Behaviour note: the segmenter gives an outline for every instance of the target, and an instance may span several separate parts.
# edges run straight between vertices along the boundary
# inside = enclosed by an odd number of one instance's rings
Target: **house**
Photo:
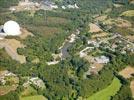
[[[100,57],[96,57],[94,58],[96,62],[102,64],[106,64],[110,61],[108,57],[104,56],[98,56]]]
[[[44,82],[39,78],[37,77],[33,77],[29,79],[30,83],[35,85],[40,88],[44,88],[45,86]]]

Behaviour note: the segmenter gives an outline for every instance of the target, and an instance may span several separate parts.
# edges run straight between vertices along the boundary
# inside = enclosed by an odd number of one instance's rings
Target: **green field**
[[[134,16],[134,10],[129,10],[124,12],[119,16],[123,16],[132,17]]]
[[[21,98],[19,99],[22,100],[47,100],[44,96],[40,95],[37,95],[33,96],[29,96]]]
[[[121,86],[121,84],[118,78],[114,78],[112,83],[110,84],[112,85],[110,85],[106,88],[96,93],[88,98],[87,100],[110,100],[110,97],[115,95],[117,92],[117,90],[118,92]]]

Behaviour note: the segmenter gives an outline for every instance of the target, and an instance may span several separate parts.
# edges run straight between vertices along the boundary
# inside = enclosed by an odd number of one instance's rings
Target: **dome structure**
[[[14,21],[10,20],[11,21],[8,21],[4,24],[3,29],[6,35],[16,36],[21,34],[20,27],[18,23]]]

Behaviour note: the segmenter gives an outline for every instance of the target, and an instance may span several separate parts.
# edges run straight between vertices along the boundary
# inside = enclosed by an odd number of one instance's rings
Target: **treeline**
[[[3,100],[20,100],[19,97],[18,93],[16,92],[11,92],[5,95],[0,96],[0,99]]]
[[[19,0],[9,0],[11,1],[7,0],[0,0],[0,8],[9,8],[11,6],[18,4]]]
[[[130,86],[128,85],[122,85],[122,86],[118,92],[117,92],[115,96],[111,97],[111,100],[134,100],[132,97],[131,90],[130,91]]]
[[[101,70],[103,71],[100,71],[98,75],[92,75],[94,76],[91,75],[87,78],[89,79],[79,80],[78,85],[76,85],[77,87],[76,86],[79,96],[81,96],[85,98],[86,98],[103,89],[107,87],[112,81],[114,76],[112,71],[105,67],[105,68]]]
[[[6,11],[8,7],[9,9],[10,6],[14,6],[18,4],[19,2],[19,0],[9,0],[11,1],[7,0],[0,0],[0,12]]]

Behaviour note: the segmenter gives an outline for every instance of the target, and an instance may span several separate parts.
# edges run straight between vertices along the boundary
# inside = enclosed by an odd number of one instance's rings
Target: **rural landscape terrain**
[[[0,100],[134,100],[134,0],[0,0]]]

